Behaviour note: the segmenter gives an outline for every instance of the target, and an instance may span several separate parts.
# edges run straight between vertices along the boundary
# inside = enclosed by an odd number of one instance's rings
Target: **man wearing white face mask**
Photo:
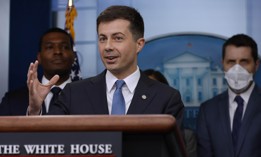
[[[244,92],[248,90],[251,86],[253,82],[253,73],[248,72],[246,69],[239,64],[237,63],[226,71],[225,72],[225,78],[227,81],[229,87],[231,91],[232,91],[236,94],[239,94]]]
[[[228,84],[228,90],[203,103],[200,107],[197,126],[198,148],[198,153],[199,157],[261,157],[261,89],[257,86],[253,80],[253,77],[259,66],[259,62],[257,46],[256,42],[249,36],[243,34],[239,34],[233,36],[226,41],[223,46],[222,57],[222,62],[226,79]]]

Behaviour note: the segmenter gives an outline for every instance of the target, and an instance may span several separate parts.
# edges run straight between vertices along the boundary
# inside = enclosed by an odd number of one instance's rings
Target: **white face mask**
[[[253,74],[248,72],[248,71],[238,64],[237,64],[232,67],[226,72],[225,73],[225,79],[226,79],[228,84],[232,90],[239,91],[244,90],[249,87],[249,86],[253,79]]]

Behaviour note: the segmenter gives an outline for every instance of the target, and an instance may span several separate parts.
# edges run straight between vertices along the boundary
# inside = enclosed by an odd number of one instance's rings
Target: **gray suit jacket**
[[[94,77],[71,83],[66,85],[60,96],[56,102],[57,109],[48,114],[71,114],[76,115],[83,114],[81,115],[92,114],[109,114],[107,101],[106,90],[106,85],[105,76],[106,70],[100,74]],[[180,94],[177,90],[157,81],[150,79],[144,74],[141,71],[141,76],[136,88],[132,101],[128,110],[127,114],[169,114],[174,116],[177,120],[180,127],[183,116],[184,105],[183,105]],[[142,99],[142,95],[146,95],[146,99]]]
[[[198,143],[199,157],[261,157],[261,89],[255,86],[250,97],[243,119],[241,128],[239,134],[238,145],[234,153],[231,133],[228,103],[228,93],[227,91],[207,101],[200,106],[200,110],[198,120],[197,129]]]

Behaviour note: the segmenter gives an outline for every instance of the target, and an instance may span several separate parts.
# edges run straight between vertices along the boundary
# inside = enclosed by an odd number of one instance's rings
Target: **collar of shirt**
[[[244,104],[248,104],[247,103],[254,88],[255,84],[254,82],[253,82],[249,89],[245,92],[240,94],[240,95],[243,99],[244,100]],[[229,87],[228,89],[229,103],[229,104],[233,104],[231,103],[236,102],[234,100],[237,95],[238,94],[235,94]]]
[[[233,124],[233,120],[235,112],[237,107],[237,104],[234,99],[238,95],[236,94],[229,88],[228,88],[229,104],[229,110],[231,129],[232,131]],[[240,95],[244,101],[243,116],[245,112],[247,107],[250,96],[254,88],[255,84],[254,82],[253,82],[249,89],[245,92],[240,94]]]
[[[61,87],[59,88],[63,89],[67,83],[71,83],[72,81],[70,77],[67,79],[67,80],[58,86],[55,87]],[[50,80],[48,80],[44,75],[42,78],[42,84],[44,85],[48,84]],[[54,84],[54,86],[52,88],[56,86]]]
[[[51,99],[53,95],[54,94],[50,91],[47,95],[44,101],[46,109],[47,112],[49,110],[49,106]],[[69,77],[67,80],[58,86],[56,87],[60,87],[62,90],[64,88],[66,84],[72,82],[71,78]],[[49,81],[44,75],[42,78],[42,84],[44,84],[45,85],[49,83]],[[56,86],[54,84],[54,86],[52,88]]]
[[[140,78],[140,71],[138,65],[136,71],[127,77],[123,79],[125,81],[125,85],[123,85],[122,89],[123,97],[124,95],[125,105],[125,112],[126,114],[128,110],[131,103],[131,101],[133,97],[135,90],[136,87]],[[105,78],[106,80],[106,91],[108,107],[109,113],[111,113],[112,103],[113,95],[116,88],[115,86],[115,82],[118,80],[111,72],[107,70]]]
[[[123,80],[125,81],[125,85],[123,86],[127,86],[128,90],[132,93],[134,93],[134,91],[138,83],[140,77],[140,73],[138,65],[136,71],[124,79]],[[115,87],[114,85],[117,80],[118,80],[111,72],[107,70],[106,74],[106,78],[107,92],[112,92],[112,91]]]

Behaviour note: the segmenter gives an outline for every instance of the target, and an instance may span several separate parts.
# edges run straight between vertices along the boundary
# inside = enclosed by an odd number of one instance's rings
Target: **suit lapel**
[[[46,115],[47,114],[46,109],[45,102],[43,100],[42,107],[42,115]]]
[[[248,103],[247,108],[243,117],[242,125],[239,133],[238,146],[237,144],[236,154],[240,153],[240,151],[242,147],[246,136],[248,131],[251,126],[252,119],[256,116],[258,110],[257,109],[260,104],[261,100],[261,90],[260,92],[257,86],[255,86],[254,90],[252,92]]]
[[[224,138],[224,140],[228,140],[227,141],[223,143],[228,143],[227,147],[230,147],[229,150],[233,150],[233,145],[231,131],[230,121],[229,112],[229,104],[228,91],[224,92],[226,93],[223,93],[219,102],[219,110],[221,117],[220,115],[222,125],[223,125],[224,136],[222,137],[227,137],[229,138]],[[232,151],[231,153],[233,153]]]
[[[90,87],[89,85],[86,87],[91,89],[86,89],[88,92],[89,97],[92,107],[94,111],[94,113],[99,114],[109,114],[107,102],[106,89],[105,75],[106,71],[104,71],[96,77],[92,78]]]
[[[136,88],[135,91],[134,95],[129,108],[127,114],[140,114],[144,113],[144,111],[149,104],[149,103],[153,98],[156,92],[149,90],[151,86],[151,80],[145,76],[143,75],[145,74],[141,73],[141,76]]]

